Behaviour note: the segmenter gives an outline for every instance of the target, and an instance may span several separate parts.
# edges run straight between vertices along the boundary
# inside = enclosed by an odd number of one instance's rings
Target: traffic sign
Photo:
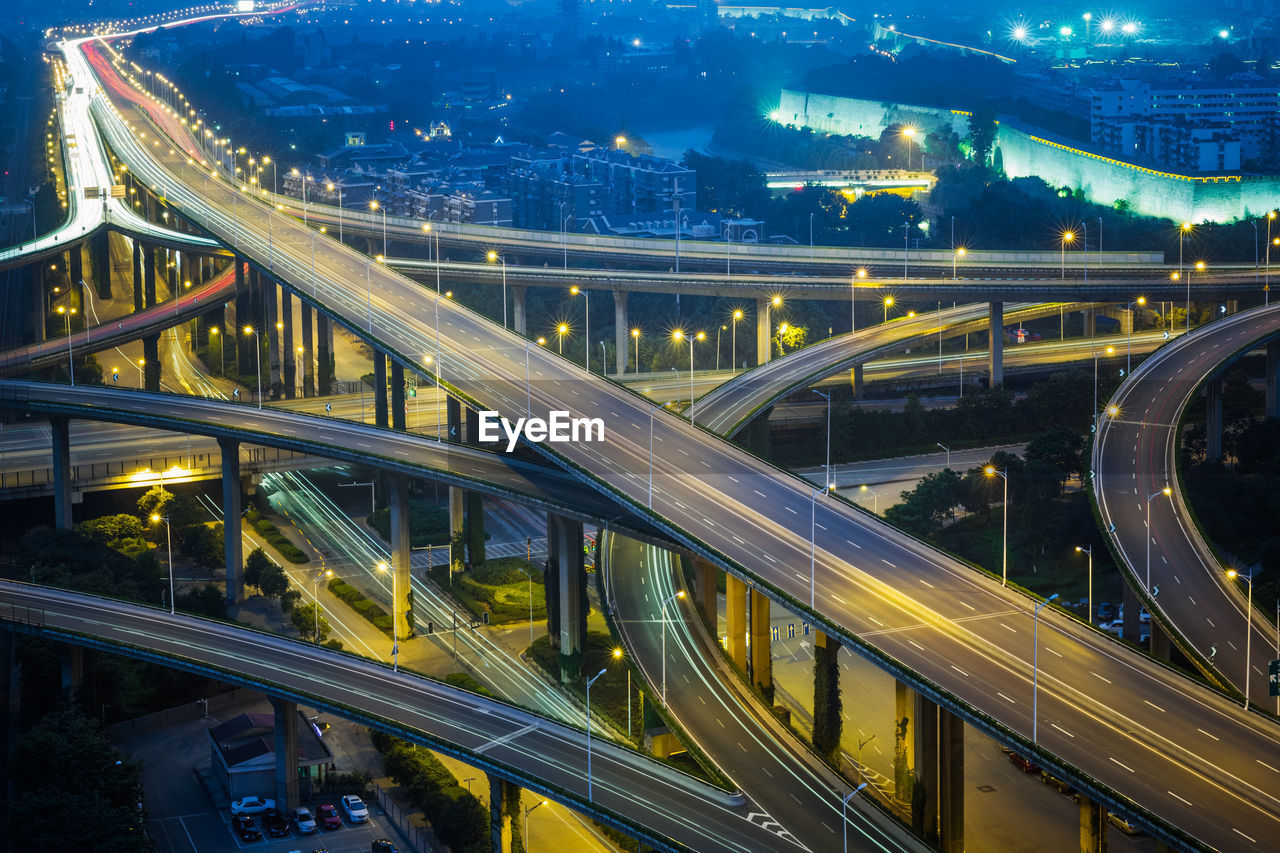
[[[1269,695],[1272,697],[1280,697],[1280,659],[1273,660],[1269,664],[1268,676],[1269,686]]]

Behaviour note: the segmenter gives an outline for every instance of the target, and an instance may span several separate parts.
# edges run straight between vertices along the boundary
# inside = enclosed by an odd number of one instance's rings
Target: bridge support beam
[[[1169,661],[1171,656],[1171,641],[1169,636],[1154,618],[1149,621],[1149,651],[1151,656],[1159,660]]]
[[[235,289],[235,316],[236,320],[233,338],[236,342],[236,358],[237,372],[242,376],[246,375],[248,370],[254,369],[256,363],[253,348],[253,336],[242,334],[242,328],[254,324],[251,309],[251,295],[248,285],[244,261],[240,256],[233,257]]]
[[[989,304],[989,361],[988,365],[990,381],[989,387],[994,387],[1003,383],[1003,303],[999,301],[994,301]]]
[[[731,573],[726,573],[726,621],[727,651],[732,662],[745,673],[747,669],[747,587],[744,582]]]
[[[391,556],[391,569],[394,575],[394,581],[392,587],[395,598],[392,604],[394,637],[398,640],[407,639],[411,634],[410,630],[411,578],[410,574],[411,534],[409,510],[408,477],[403,474],[387,474],[390,490],[389,512],[390,516]]]
[[[79,690],[83,680],[84,670],[84,647],[68,644],[62,644],[59,653],[61,689],[64,695],[74,700],[75,695]]]
[[[404,368],[397,362],[392,361],[391,366],[390,388],[391,402],[391,418],[392,428],[401,431],[407,430],[405,387],[405,379]]]
[[[222,492],[222,504],[224,519],[224,542],[226,581],[226,600],[229,605],[238,605],[244,598],[242,537],[241,526],[242,497],[241,490],[239,441],[227,438],[218,438],[221,455]]]
[[[317,340],[316,344],[318,360],[317,375],[318,393],[321,397],[333,394],[334,362],[333,330],[331,322],[327,316],[322,313],[317,312]]]
[[[1122,638],[1136,644],[1140,642],[1140,617],[1139,612],[1140,604],[1136,593],[1130,584],[1124,583],[1122,587],[1122,604],[1124,611],[1122,626]]]
[[[131,241],[132,247],[132,258],[131,277],[133,288],[134,312],[142,311],[145,307],[143,295],[143,287],[144,267],[141,241],[133,237]]]
[[[1266,343],[1265,404],[1264,416],[1270,418],[1280,417],[1280,341],[1272,341]]]
[[[624,291],[618,290],[613,292],[615,313],[615,341],[617,374],[625,375],[629,359],[628,293]]]
[[[694,558],[695,580],[694,594],[698,611],[707,626],[713,634],[717,633],[716,628],[718,609],[718,595],[717,586],[718,570],[714,564],[701,558]]]
[[[527,334],[526,308],[526,287],[521,285],[511,286],[513,328],[516,333],[522,335]]]
[[[770,600],[753,587],[750,592],[750,671],[751,683],[762,691],[766,697],[773,697],[771,642]]]
[[[756,311],[757,365],[766,364],[771,358],[771,301],[767,299],[757,299]]]
[[[144,365],[144,385],[146,391],[160,392],[161,364],[158,353],[159,335],[152,335],[142,338]]]
[[[895,799],[900,807],[912,809],[913,770],[916,765],[916,746],[915,733],[917,718],[913,704],[918,694],[902,682],[895,682],[894,751],[893,765],[894,769],[894,784]]]
[[[465,526],[464,499],[465,493],[462,488],[455,486],[449,486],[450,549],[451,572],[460,572],[464,570],[465,538],[464,532]]]
[[[381,427],[388,427],[387,388],[387,357],[382,351],[375,349],[373,355],[374,378],[373,385],[373,390],[375,425]]]
[[[1206,384],[1206,405],[1207,403],[1205,434],[1206,448],[1206,460],[1212,462],[1221,461],[1223,452],[1222,377],[1218,375],[1210,377]]]
[[[561,682],[567,683],[581,676],[582,652],[585,646],[588,603],[586,595],[586,577],[583,547],[582,522],[548,513],[548,567],[557,573],[557,578],[547,578],[549,589],[553,583],[556,588],[554,604],[548,602],[548,611],[554,607],[556,611],[554,622],[557,627]]]
[[[72,529],[72,493],[70,475],[70,458],[69,419],[64,416],[50,416],[49,420],[52,434],[52,471],[54,487],[55,528],[60,529]]]
[[[283,814],[300,804],[298,763],[299,755],[297,729],[299,717],[296,702],[269,696],[274,715],[275,791],[276,806]]]
[[[864,366],[861,362],[851,367],[850,376],[854,400],[861,401],[864,396],[865,385],[864,378]]]
[[[268,385],[270,399],[280,398],[281,374],[280,335],[278,303],[278,288],[273,278],[264,274],[259,274],[260,299],[263,309],[263,324],[268,352],[264,360],[269,366]]]
[[[1082,853],[1106,853],[1106,817],[1104,808],[1098,803],[1094,802],[1082,792],[1079,796],[1079,848]]]
[[[1091,305],[1081,310],[1083,336],[1091,338],[1096,337],[1096,325],[1097,309]]]
[[[451,395],[446,395],[446,410],[447,440],[461,443],[465,442],[465,435],[462,427],[461,402],[455,397]],[[445,393],[441,390],[437,393]]]
[[[518,808],[520,789],[495,775],[489,773],[488,777],[490,788],[489,798],[491,829],[491,848],[494,853],[509,853],[512,849],[512,798]]]
[[[301,310],[303,377],[303,397],[311,397],[316,395],[315,380],[315,358],[313,320],[312,308],[309,303],[299,300],[301,304]]]
[[[155,247],[144,243],[143,247],[144,307],[154,307],[157,303]]]
[[[294,332],[292,296],[288,290],[280,288],[281,349],[282,363],[281,377],[284,399],[294,399],[296,395],[296,368],[298,360],[294,342]]]
[[[814,660],[814,693],[813,698],[814,718],[813,741],[816,750],[825,757],[832,758],[837,757],[842,733],[842,708],[839,678],[839,655],[842,644],[838,640],[819,631],[815,633]]]
[[[90,243],[90,255],[97,295],[101,298],[106,299],[110,298],[112,294],[110,244],[109,231],[102,229],[92,237]]]
[[[943,708],[938,708],[938,760],[937,767],[939,815],[939,845],[943,853],[964,853],[964,720]]]

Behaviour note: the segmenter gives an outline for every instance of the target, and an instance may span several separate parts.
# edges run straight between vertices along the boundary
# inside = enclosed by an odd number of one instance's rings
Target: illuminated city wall
[[[1280,205],[1280,177],[1242,178],[1189,177],[1155,171],[1058,143],[1043,135],[1002,122],[996,144],[1003,170],[1010,177],[1039,176],[1052,186],[1081,188],[1091,202],[1110,205],[1123,198],[1134,213],[1195,222],[1227,222],[1252,216]],[[938,108],[897,104],[783,89],[776,113],[779,123],[810,127],[817,132],[878,138],[886,128],[908,122],[926,131],[947,126],[963,138],[969,133],[967,114]]]

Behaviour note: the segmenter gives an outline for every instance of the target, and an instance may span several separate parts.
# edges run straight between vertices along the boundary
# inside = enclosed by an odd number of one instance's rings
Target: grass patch
[[[545,591],[541,570],[534,568],[521,557],[505,557],[488,560],[469,572],[454,572],[451,584],[447,565],[430,568],[429,576],[439,586],[447,589],[477,618],[484,618],[483,614],[488,613],[490,625],[529,621],[530,590],[533,597],[533,620],[546,619]],[[531,573],[532,585],[530,589],[529,579],[518,569],[525,569]]]

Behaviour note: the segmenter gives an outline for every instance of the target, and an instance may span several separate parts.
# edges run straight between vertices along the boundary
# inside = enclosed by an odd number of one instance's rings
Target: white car
[[[294,823],[299,834],[311,834],[317,832],[317,825],[315,819],[310,810],[306,807],[296,807],[292,814]]]
[[[356,795],[344,795],[341,801],[343,809],[351,823],[362,823],[367,821],[369,816],[367,808],[360,797]]]
[[[256,815],[275,808],[275,800],[254,796],[250,796],[232,802],[230,808],[232,815]]]

